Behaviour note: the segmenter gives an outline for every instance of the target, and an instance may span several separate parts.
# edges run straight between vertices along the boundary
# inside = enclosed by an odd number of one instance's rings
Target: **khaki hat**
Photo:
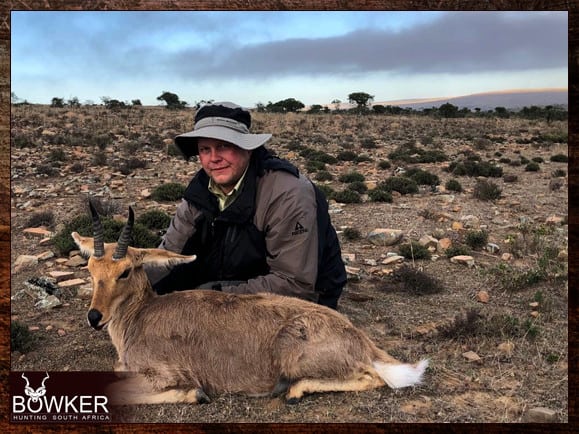
[[[272,136],[271,134],[251,134],[249,130],[251,123],[251,115],[248,110],[240,106],[230,102],[217,102],[202,106],[198,111],[195,117],[195,121],[194,130],[180,135],[176,136],[175,143],[183,155],[188,159],[192,156],[198,155],[197,139],[201,137],[217,139],[225,141],[246,150],[253,150],[265,144]]]

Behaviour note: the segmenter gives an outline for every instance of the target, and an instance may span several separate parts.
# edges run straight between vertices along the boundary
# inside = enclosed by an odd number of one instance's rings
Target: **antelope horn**
[[[46,377],[43,379],[42,384],[43,389],[44,387],[45,382],[49,377],[49,376],[47,372],[46,371]]]
[[[22,376],[22,378],[26,381],[26,385],[27,389],[29,386],[30,388],[29,381],[25,375],[24,374],[23,372],[21,376]]]
[[[122,231],[118,241],[117,246],[113,255],[113,260],[118,260],[125,257],[128,247],[131,236],[134,220],[134,213],[132,207],[129,206],[129,215],[128,220]]]
[[[91,200],[89,200],[89,205],[92,216],[93,223],[94,237],[94,250],[93,257],[100,258],[104,256],[104,232],[103,227],[98,214]]]

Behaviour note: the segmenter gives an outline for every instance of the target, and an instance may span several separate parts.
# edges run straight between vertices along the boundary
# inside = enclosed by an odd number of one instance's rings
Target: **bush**
[[[320,184],[316,184],[319,190],[323,193],[327,200],[332,199],[333,199],[336,193],[334,189],[327,185]]]
[[[482,248],[486,246],[488,241],[488,233],[483,230],[478,231],[470,231],[466,233],[465,240],[466,244],[473,249],[478,249]]]
[[[41,175],[45,175],[49,177],[57,176],[59,174],[58,170],[54,167],[46,164],[47,165],[38,165],[36,168],[36,173]]]
[[[328,181],[333,180],[333,175],[329,172],[325,170],[320,170],[322,171],[317,172],[315,176],[315,180],[320,181]]]
[[[550,157],[550,161],[554,162],[558,162],[567,163],[568,161],[568,156],[564,154],[555,154],[557,155],[553,155]]]
[[[346,228],[343,232],[343,236],[348,240],[352,241],[357,240],[361,238],[361,234],[360,231],[354,228]]]
[[[566,171],[561,169],[558,169],[552,172],[552,177],[556,177],[554,178],[561,177],[565,177],[566,175]]]
[[[449,172],[456,176],[485,177],[501,177],[503,173],[502,167],[491,164],[488,162],[481,162],[466,159],[465,161],[451,163],[449,167]]]
[[[532,161],[528,163],[525,168],[525,171],[532,172],[536,172],[540,170],[540,166],[537,162],[533,161]]]
[[[501,197],[502,191],[500,187],[494,183],[490,181],[484,180],[478,180],[474,188],[473,196],[478,199],[486,201],[490,201],[495,200]]]
[[[414,180],[418,185],[422,185],[433,186],[440,184],[440,180],[438,176],[419,168],[412,168],[407,170],[404,176]]]
[[[184,193],[186,188],[185,186],[179,183],[167,183],[159,186],[152,192],[151,197],[153,200],[161,202],[173,202],[182,199]]]
[[[368,189],[365,183],[361,181],[356,181],[352,182],[347,185],[347,189],[355,191],[361,194],[365,193]]]
[[[339,192],[337,192],[333,195],[333,199],[340,203],[361,203],[361,198],[359,193],[355,191],[347,189]]]
[[[57,149],[52,149],[49,154],[48,159],[51,162],[55,162],[59,161],[62,162],[67,160],[67,158],[66,154],[63,149],[59,148]]]
[[[451,258],[455,256],[467,255],[471,254],[469,250],[466,246],[462,245],[451,245],[445,252],[446,257]]]
[[[383,170],[391,168],[391,166],[392,166],[390,162],[386,160],[380,160],[378,164],[378,167]]]
[[[165,229],[169,226],[171,219],[169,215],[162,211],[158,210],[151,210],[146,212],[141,215],[136,219],[136,223],[140,224],[151,230],[161,230]]]
[[[399,250],[399,254],[404,257],[408,259],[430,259],[432,255],[430,251],[424,246],[415,241],[413,241],[410,243],[400,245]]]
[[[390,203],[393,201],[392,194],[389,192],[384,190],[378,189],[374,189],[369,192],[369,197],[371,201],[376,202],[383,202]]]
[[[326,165],[324,162],[316,160],[308,160],[305,166],[307,171],[311,173],[319,171],[325,171],[326,167]]]
[[[101,150],[94,153],[92,160],[93,165],[98,166],[106,166],[107,162],[107,160],[106,153]]]
[[[443,292],[443,286],[438,280],[427,274],[413,267],[406,265],[404,265],[396,270],[393,275],[393,280],[396,282],[400,282],[404,291],[416,295],[423,295]]]
[[[38,227],[43,226],[48,227],[52,227],[54,223],[54,215],[52,211],[45,211],[41,212],[37,212],[32,215],[28,220],[25,227]]]
[[[417,183],[413,180],[409,178],[402,176],[397,176],[395,177],[391,177],[384,181],[379,184],[378,188],[389,192],[396,191],[403,195],[408,194],[418,193],[418,188]]]
[[[341,182],[345,183],[358,182],[363,182],[365,179],[364,175],[361,174],[357,172],[352,172],[344,174],[343,174],[339,176],[338,180]]]
[[[462,192],[463,190],[462,186],[458,180],[454,179],[451,179],[446,182],[445,187],[448,191]]]
[[[37,338],[31,333],[26,325],[17,321],[12,321],[10,328],[10,346],[11,351],[17,351],[21,353],[26,353],[34,348],[37,341]]]
[[[338,160],[345,161],[352,161],[357,157],[357,153],[353,151],[343,151],[339,153],[338,152],[337,158]]]

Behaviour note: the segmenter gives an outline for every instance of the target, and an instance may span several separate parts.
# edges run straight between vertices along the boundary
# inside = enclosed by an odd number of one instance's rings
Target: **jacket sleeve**
[[[317,276],[318,247],[317,207],[314,189],[310,182],[302,176],[298,178],[285,172],[278,171],[266,174],[257,187],[255,223],[258,228],[264,231],[269,274],[252,279],[238,286],[225,286],[221,289],[226,292],[247,293],[269,292],[298,297],[316,302],[319,296],[315,291],[315,284]]]
[[[200,213],[196,208],[189,204],[186,200],[182,200],[176,210],[176,212],[170,223],[169,227],[162,241],[158,247],[162,249],[169,250],[181,254],[185,245],[189,239],[195,233],[195,221]],[[171,271],[171,267],[160,267],[156,264],[154,268],[145,266],[144,268],[151,284],[153,285],[168,275]]]

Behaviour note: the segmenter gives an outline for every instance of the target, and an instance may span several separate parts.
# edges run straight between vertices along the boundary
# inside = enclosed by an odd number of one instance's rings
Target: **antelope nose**
[[[102,318],[102,315],[98,310],[94,309],[90,309],[87,316],[89,324],[93,327],[93,328],[98,329],[99,323]]]

